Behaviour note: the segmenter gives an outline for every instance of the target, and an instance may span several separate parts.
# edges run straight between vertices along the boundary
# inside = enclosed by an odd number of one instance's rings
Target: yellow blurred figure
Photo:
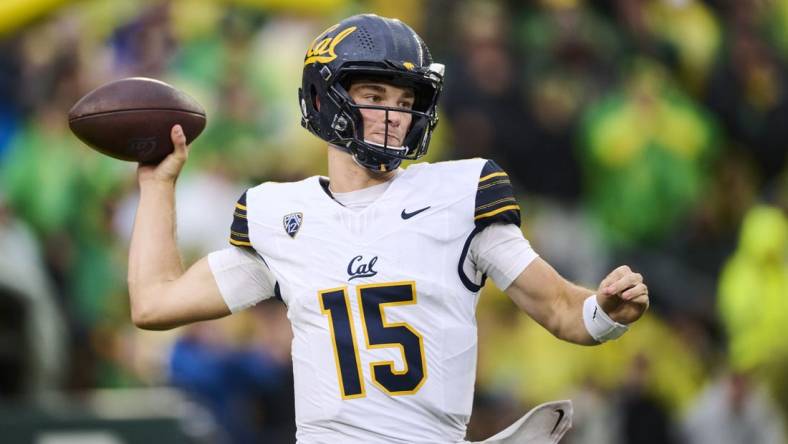
[[[788,322],[788,225],[788,218],[779,208],[765,206],[756,206],[746,215],[742,225],[738,249],[725,265],[720,279],[718,309],[729,336],[730,346],[730,363],[734,369],[745,371],[757,369],[786,358],[788,354],[788,341],[783,331]]]
[[[66,0],[5,0],[0,3],[0,35],[7,33],[34,20],[50,10],[56,7],[66,3]]]
[[[648,27],[655,34],[675,48],[679,64],[679,75],[692,93],[696,93],[701,90],[722,43],[722,33],[720,25],[712,10],[702,2],[691,0],[685,1],[651,1],[646,4],[644,18]]]

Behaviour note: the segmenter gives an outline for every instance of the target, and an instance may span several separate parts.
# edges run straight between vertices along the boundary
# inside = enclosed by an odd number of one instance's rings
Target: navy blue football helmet
[[[363,14],[350,17],[327,29],[314,40],[305,57],[302,81],[299,96],[303,126],[322,139],[351,154],[359,164],[373,171],[390,171],[397,168],[404,159],[416,159],[426,154],[431,136],[438,122],[436,107],[443,83],[444,66],[433,62],[426,44],[409,26],[398,20],[381,17],[373,14]],[[359,78],[375,80],[414,90],[415,100],[412,109],[355,104],[348,92],[351,81]],[[411,123],[401,147],[388,146],[388,126],[382,145],[364,139],[364,127],[360,109],[376,109],[385,111],[387,122],[389,112],[406,112],[412,115]]]

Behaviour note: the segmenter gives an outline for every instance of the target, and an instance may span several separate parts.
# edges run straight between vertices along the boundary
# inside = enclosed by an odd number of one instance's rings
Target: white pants
[[[571,421],[573,413],[572,402],[567,400],[544,403],[534,408],[514,423],[502,431],[484,441],[475,444],[556,444],[571,427]]]

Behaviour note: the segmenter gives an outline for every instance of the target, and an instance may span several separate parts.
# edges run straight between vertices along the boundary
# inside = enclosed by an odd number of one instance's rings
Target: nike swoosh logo
[[[565,413],[563,409],[556,409],[555,412],[559,414],[558,419],[550,433],[552,435],[556,430],[565,415]]]
[[[405,220],[415,216],[424,211],[428,210],[432,206],[428,206],[426,207],[409,213],[404,209],[402,210],[401,217]]]

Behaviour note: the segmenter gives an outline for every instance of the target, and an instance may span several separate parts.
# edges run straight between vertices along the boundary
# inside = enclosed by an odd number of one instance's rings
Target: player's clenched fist
[[[600,284],[597,294],[598,303],[611,319],[622,324],[629,324],[639,319],[649,306],[648,289],[641,274],[632,271],[629,267],[624,265],[613,270]]]

